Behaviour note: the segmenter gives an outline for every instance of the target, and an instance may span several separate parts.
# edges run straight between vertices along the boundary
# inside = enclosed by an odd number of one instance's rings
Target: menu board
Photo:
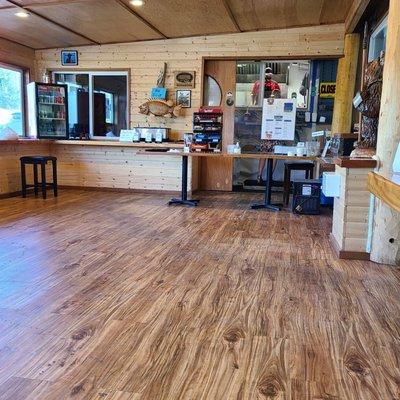
[[[274,140],[290,141],[294,140],[296,116],[296,110],[297,106],[296,99],[278,99],[270,98],[268,99],[264,99],[263,105],[262,124],[261,139]]]

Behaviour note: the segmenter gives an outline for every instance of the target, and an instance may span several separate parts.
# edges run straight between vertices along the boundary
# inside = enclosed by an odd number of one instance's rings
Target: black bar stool
[[[287,205],[289,204],[290,191],[291,187],[291,171],[305,171],[306,179],[313,179],[314,163],[312,162],[286,162],[284,172],[284,189],[283,194],[284,200],[284,204]]]
[[[52,156],[25,156],[20,158],[21,166],[22,192],[22,197],[25,198],[27,193],[27,188],[31,187],[35,188],[34,189],[35,196],[37,196],[39,191],[38,172],[38,165],[42,166],[41,167],[41,183],[40,183],[42,194],[43,199],[46,199],[47,187],[51,187],[53,190],[55,198],[58,194],[57,187],[57,158]],[[34,184],[26,184],[26,167],[27,163],[33,165],[34,179]],[[53,183],[46,183],[46,165],[48,161],[52,161],[53,179]]]

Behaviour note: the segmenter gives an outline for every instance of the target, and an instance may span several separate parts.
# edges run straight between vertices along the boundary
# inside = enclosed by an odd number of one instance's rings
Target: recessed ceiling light
[[[21,18],[25,18],[29,17],[29,13],[25,11],[22,10],[15,13],[16,16]]]
[[[142,0],[131,0],[130,3],[133,6],[142,6],[144,5],[144,1]]]

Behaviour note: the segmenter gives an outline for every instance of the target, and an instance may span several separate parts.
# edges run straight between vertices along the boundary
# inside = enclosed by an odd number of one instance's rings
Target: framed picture
[[[182,106],[182,108],[191,108],[191,90],[177,90],[176,93],[176,104]]]
[[[78,51],[74,50],[62,50],[61,53],[61,62],[62,66],[77,66],[78,64]]]
[[[175,71],[174,76],[175,87],[187,87],[194,88],[195,86],[195,71]]]

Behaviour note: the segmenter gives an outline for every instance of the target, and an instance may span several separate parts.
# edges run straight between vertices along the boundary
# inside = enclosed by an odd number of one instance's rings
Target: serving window
[[[53,79],[56,84],[66,84],[68,88],[69,118],[68,124],[70,137],[78,137],[86,135],[95,138],[97,137],[110,139],[119,137],[121,129],[127,129],[129,116],[128,107],[128,73],[123,71],[91,72],[69,72],[62,71],[53,73]]]

